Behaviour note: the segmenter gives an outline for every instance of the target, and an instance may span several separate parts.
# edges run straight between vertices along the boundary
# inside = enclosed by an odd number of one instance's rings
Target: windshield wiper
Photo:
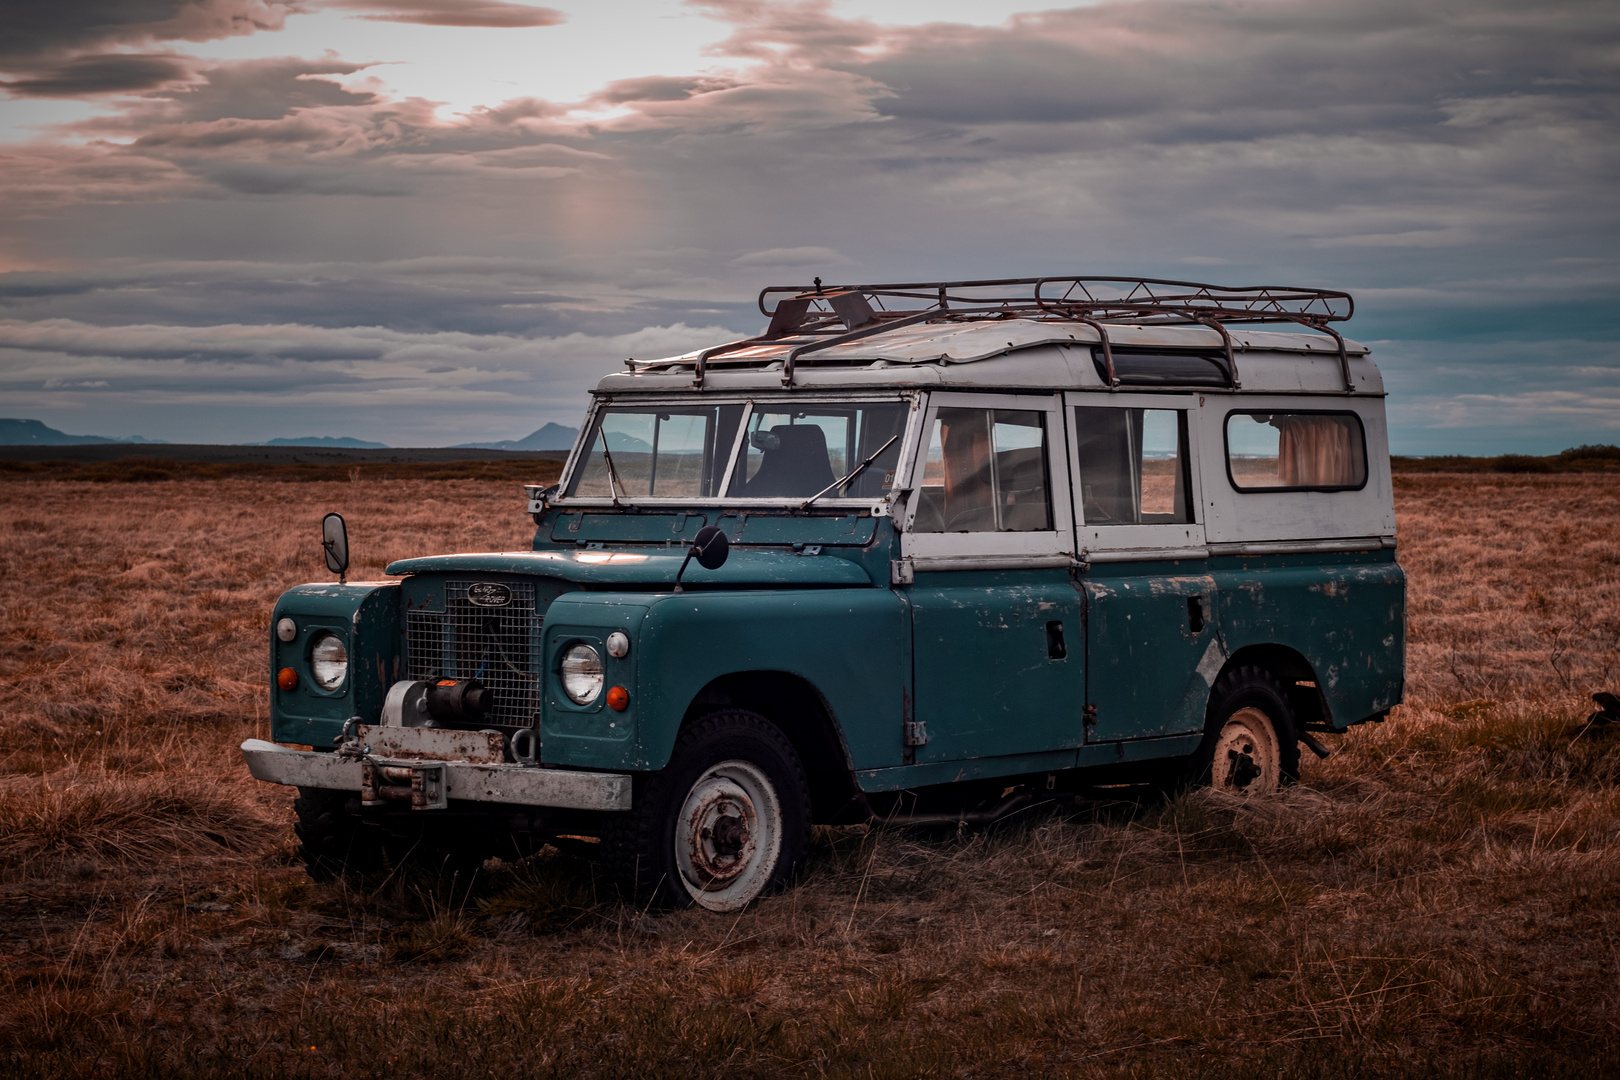
[[[611,457],[604,429],[599,428],[599,434],[602,444],[604,460],[607,467],[611,498],[615,508],[622,508],[619,500],[618,489],[622,482],[619,478]]]
[[[847,474],[830,485],[808,498],[797,507],[801,511],[808,508],[813,502],[830,492],[848,484],[869,466],[891,446],[900,436],[896,434]]]

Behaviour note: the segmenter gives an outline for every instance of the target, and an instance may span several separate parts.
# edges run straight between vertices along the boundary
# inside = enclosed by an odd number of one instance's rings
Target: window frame
[[[749,393],[745,391],[732,393],[681,394],[677,393],[595,395],[558,483],[559,496],[551,500],[553,505],[595,509],[616,507],[610,496],[562,496],[573,484],[576,472],[585,464],[597,442],[594,436],[601,411],[613,407],[640,408],[710,406],[741,404],[743,408],[718,491],[728,492],[754,408],[790,405],[898,403],[909,408],[899,442],[901,452],[896,464],[894,485],[882,496],[838,497],[831,493],[815,500],[810,512],[823,508],[848,510],[881,508],[902,486],[902,478],[909,474],[910,464],[907,455],[917,426],[921,396],[919,392],[869,391],[795,393],[791,391]],[[620,496],[617,506],[653,509],[675,509],[696,506],[796,509],[805,501],[805,496],[765,498],[736,497],[719,494],[709,496],[650,497]]]
[[[1202,548],[1205,542],[1205,522],[1204,497],[1200,480],[1198,419],[1204,395],[1184,392],[1159,393],[1115,391],[1105,395],[1092,392],[1069,392],[1064,394],[1064,420],[1068,447],[1071,491],[1081,492],[1084,478],[1079,459],[1078,413],[1083,409],[1139,409],[1183,412],[1186,458],[1182,463],[1188,503],[1192,510],[1192,522],[1180,523],[1115,524],[1085,524],[1083,505],[1076,501],[1073,508],[1077,547],[1082,551],[1123,551]]]
[[[1259,495],[1307,492],[1351,492],[1364,490],[1371,477],[1371,467],[1368,459],[1366,426],[1359,412],[1344,409],[1252,408],[1229,409],[1221,420],[1223,464],[1229,486],[1235,493],[1243,495]],[[1353,418],[1360,436],[1362,479],[1358,485],[1310,485],[1251,487],[1239,486],[1232,471],[1229,424],[1232,418],[1239,415],[1347,416]]]
[[[908,435],[908,448],[901,458],[909,470],[904,474],[905,508],[899,519],[902,557],[1025,556],[1073,556],[1072,502],[1068,490],[1068,439],[1062,416],[1062,397],[1058,394],[981,393],[945,391],[929,393]],[[926,442],[940,408],[973,408],[1036,412],[1044,414],[1048,492],[1052,529],[1016,532],[968,532],[920,533],[911,530],[920,502],[921,483],[926,467]]]

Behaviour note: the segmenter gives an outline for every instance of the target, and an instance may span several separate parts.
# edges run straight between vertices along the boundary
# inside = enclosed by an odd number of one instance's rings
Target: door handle
[[[1049,621],[1045,625],[1048,658],[1054,660],[1066,658],[1066,646],[1063,635],[1063,625],[1061,621]]]

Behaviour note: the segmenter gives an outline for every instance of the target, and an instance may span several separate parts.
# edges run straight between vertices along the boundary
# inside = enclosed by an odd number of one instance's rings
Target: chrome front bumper
[[[442,778],[445,799],[589,810],[630,810],[632,776],[518,765],[403,758],[393,755],[381,763],[401,769],[431,769]],[[249,739],[240,746],[250,773],[258,780],[285,785],[361,792],[364,778],[363,758],[339,756],[335,753],[296,750],[263,740]]]

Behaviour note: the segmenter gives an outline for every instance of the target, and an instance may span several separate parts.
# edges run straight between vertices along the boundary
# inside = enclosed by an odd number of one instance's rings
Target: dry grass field
[[[512,480],[217,478],[122,484],[19,478],[0,482],[0,996],[0,1072],[9,1077],[208,1076],[974,1077],[1597,1076],[1620,1068],[1620,725],[1584,729],[1588,693],[1620,684],[1620,474],[1399,476],[1400,556],[1411,578],[1409,700],[1387,723],[1354,730],[1277,802],[1236,806],[1208,794],[1034,811],[987,831],[821,830],[803,884],[738,916],[644,915],[603,892],[592,864],[552,851],[460,881],[407,872],[364,889],[310,883],[294,859],[287,793],[249,780],[234,747],[264,729],[266,616],[275,595],[294,582],[322,578],[315,535],[323,511],[346,514],[360,575],[408,553],[523,547],[531,530]]]

